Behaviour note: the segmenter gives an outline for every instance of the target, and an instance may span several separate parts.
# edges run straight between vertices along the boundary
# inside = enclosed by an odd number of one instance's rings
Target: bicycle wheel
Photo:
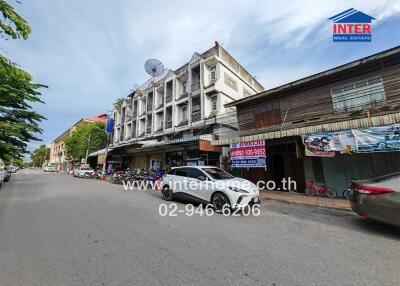
[[[331,188],[327,188],[326,191],[326,193],[325,193],[327,197],[332,198],[336,198],[337,194],[336,190],[335,190]]]
[[[305,194],[308,196],[314,196],[315,192],[314,188],[312,187],[307,187],[305,191]]]

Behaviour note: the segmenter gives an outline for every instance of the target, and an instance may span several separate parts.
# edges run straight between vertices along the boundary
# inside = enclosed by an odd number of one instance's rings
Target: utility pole
[[[89,153],[89,149],[91,137],[91,134],[89,133],[87,141],[87,147],[85,160],[85,164],[87,164],[88,157]]]
[[[110,134],[108,132],[107,134],[106,145],[105,152],[103,160],[102,173],[105,174],[106,168],[106,163],[108,151],[109,145]]]

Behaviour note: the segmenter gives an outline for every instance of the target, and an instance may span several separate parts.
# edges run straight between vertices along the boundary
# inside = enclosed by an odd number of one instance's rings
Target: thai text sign
[[[230,151],[231,167],[236,168],[266,168],[266,149],[264,140],[255,140],[253,141],[244,142],[230,145]]]

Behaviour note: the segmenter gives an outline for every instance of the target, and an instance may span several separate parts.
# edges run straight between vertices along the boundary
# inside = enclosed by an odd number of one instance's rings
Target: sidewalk
[[[349,201],[345,199],[339,198],[335,199],[331,199],[326,197],[318,196],[311,197],[300,193],[289,192],[269,191],[263,191],[259,193],[262,200],[273,200],[285,202],[290,203],[302,204],[322,207],[335,209],[349,211],[351,210]]]

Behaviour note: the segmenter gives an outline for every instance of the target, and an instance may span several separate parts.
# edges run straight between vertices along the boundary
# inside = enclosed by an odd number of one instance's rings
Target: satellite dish
[[[160,60],[154,59],[148,59],[145,63],[144,67],[145,67],[146,72],[153,77],[158,76],[162,74],[164,70],[164,67]]]

